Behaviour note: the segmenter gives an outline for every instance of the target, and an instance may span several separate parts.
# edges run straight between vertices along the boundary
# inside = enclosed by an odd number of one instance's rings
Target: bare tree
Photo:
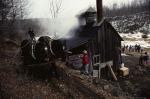
[[[25,19],[23,18],[27,15],[26,10],[28,4],[28,0],[11,0],[11,14],[10,15],[14,21],[17,17],[17,19]]]
[[[0,18],[2,21],[8,19],[15,20],[17,18],[23,19],[26,14],[27,14],[25,10],[27,7],[25,7],[29,4],[28,3],[27,1],[29,0],[0,0]]]
[[[107,7],[105,7],[105,16],[118,16],[132,14],[141,12],[146,11],[150,11],[150,0],[134,0],[131,2],[132,3],[127,5],[123,4],[122,5],[120,8],[116,8],[116,5],[114,4],[112,9],[111,9]]]
[[[63,12],[63,7],[62,9],[63,4],[62,6],[63,0],[49,0],[50,6],[50,16],[52,20],[53,18],[53,20],[58,17],[58,16],[61,12],[62,10]],[[53,37],[54,39],[58,39],[60,37],[56,34],[58,33],[56,31],[58,30],[54,30]]]
[[[28,9],[30,5],[29,4],[28,0],[18,0],[18,8],[20,9],[19,14],[20,18],[23,19],[29,14],[29,10]],[[27,11],[26,10],[28,10],[28,14]]]
[[[0,18],[2,21],[2,22],[8,18],[8,14],[9,14],[11,8],[10,1],[11,0],[0,0]]]
[[[59,14],[62,10],[62,1],[64,0],[49,0],[50,4],[50,8],[51,18],[54,19],[57,17],[58,17]]]

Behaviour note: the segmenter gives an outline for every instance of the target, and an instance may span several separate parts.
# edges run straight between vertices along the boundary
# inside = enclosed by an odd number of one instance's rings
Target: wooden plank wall
[[[117,66],[118,60],[118,56],[116,50],[116,48],[121,46],[121,42],[119,38],[118,37],[116,30],[115,32],[114,30],[110,25],[110,24],[106,22],[105,21],[99,29],[98,32],[98,37],[97,35],[98,39],[98,42],[97,42],[99,46],[99,52],[101,56],[101,62],[104,62],[112,60],[114,61],[114,67]],[[96,46],[95,43],[94,46]]]

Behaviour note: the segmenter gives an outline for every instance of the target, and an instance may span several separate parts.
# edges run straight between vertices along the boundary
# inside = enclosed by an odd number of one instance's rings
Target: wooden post
[[[99,80],[101,77],[101,69],[99,64],[98,76]]]
[[[97,20],[98,24],[102,19],[103,15],[103,7],[102,0],[96,0],[97,10]]]
[[[117,78],[111,66],[112,65],[106,65],[108,66],[113,77],[116,82],[117,80]]]

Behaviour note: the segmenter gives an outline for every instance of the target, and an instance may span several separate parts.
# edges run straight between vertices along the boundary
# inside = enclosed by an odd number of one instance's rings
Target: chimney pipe
[[[102,20],[103,16],[103,5],[102,0],[96,0],[97,10],[97,21],[98,23]]]

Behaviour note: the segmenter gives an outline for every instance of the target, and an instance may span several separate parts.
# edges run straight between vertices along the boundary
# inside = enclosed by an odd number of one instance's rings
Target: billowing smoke
[[[45,35],[50,36],[54,38],[69,38],[74,34],[70,31],[78,26],[78,22],[76,17],[70,17],[68,18],[64,18],[48,19],[39,19],[39,22],[37,23],[40,27],[42,31],[39,32],[41,33],[37,33],[39,37],[40,36],[44,36]]]
[[[39,18],[41,19],[38,23],[42,29],[41,33],[37,33],[40,35],[48,35],[53,37],[62,38],[67,38],[73,36],[72,30],[78,26],[78,20],[76,16],[80,13],[82,12],[82,10],[86,9],[91,6],[95,6],[96,4],[96,0],[29,0],[31,4],[30,4],[31,6],[29,10],[30,10],[30,16],[29,14],[28,18]],[[62,1],[60,10],[56,16],[52,14],[51,10],[58,10],[54,8],[53,7],[51,4],[55,5],[55,4],[59,3],[59,1]],[[108,6],[109,5],[113,3],[111,2],[115,2],[120,4],[121,3],[120,1],[122,0],[103,0],[104,5]],[[127,1],[129,0],[124,0]],[[44,18],[46,19],[43,19]],[[43,21],[44,20],[46,21]]]
[[[77,15],[84,9],[86,9],[90,6],[96,3],[93,3],[93,0],[75,0],[77,1],[71,0],[37,0],[31,0],[30,3],[31,6],[29,10],[30,10],[30,16],[29,14],[28,18],[35,19],[35,18],[40,20],[37,23],[43,31],[40,31],[40,33],[36,33],[39,35],[37,36],[46,35],[58,38],[68,38],[74,35],[72,30],[73,30],[78,27],[78,22]],[[57,10],[55,6],[53,7],[54,4],[55,5],[60,2],[58,1],[62,1],[60,9],[58,10],[60,10],[57,14]],[[53,15],[53,12],[55,12],[55,10],[57,15]],[[51,5],[52,3],[53,5]]]

